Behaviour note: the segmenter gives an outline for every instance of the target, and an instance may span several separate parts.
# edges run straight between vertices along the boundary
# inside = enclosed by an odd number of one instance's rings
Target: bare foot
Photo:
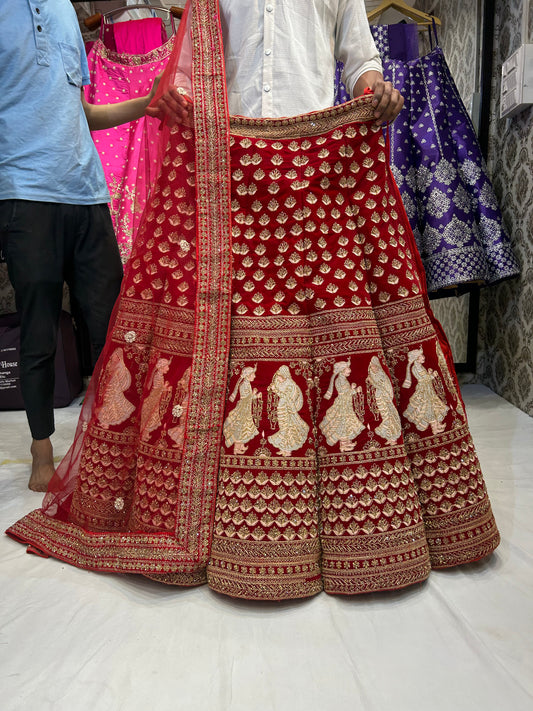
[[[47,438],[42,440],[37,440],[33,439],[30,451],[32,455],[32,471],[28,486],[30,490],[38,492],[45,492],[51,479],[55,472],[53,457],[53,451],[50,439]]]

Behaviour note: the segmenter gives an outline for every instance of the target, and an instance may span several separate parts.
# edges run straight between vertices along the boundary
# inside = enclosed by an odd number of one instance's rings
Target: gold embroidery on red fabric
[[[282,542],[226,541],[215,536],[213,544],[213,554],[207,570],[208,584],[215,590],[246,598],[272,600],[305,597],[315,594],[322,589],[322,584],[319,565],[320,551],[318,540]]]
[[[141,439],[146,440],[150,437],[150,434],[160,426],[165,410],[169,403],[171,395],[171,387],[165,380],[164,374],[169,372],[170,364],[170,360],[166,358],[158,358],[153,367],[152,372],[148,380],[148,385],[149,391],[142,404],[140,419],[140,435]]]
[[[244,454],[248,448],[247,444],[259,434],[257,426],[262,406],[262,393],[252,387],[252,383],[256,376],[257,364],[253,366],[246,366],[242,370],[235,386],[229,398],[233,403],[238,393],[239,401],[236,407],[229,412],[224,422],[223,431],[227,449],[233,446],[234,454]]]
[[[291,118],[271,119],[266,118],[257,119],[233,116],[230,120],[230,132],[236,136],[244,136],[259,137],[268,139],[283,138],[298,138],[306,136],[313,136],[334,130],[338,126],[343,126],[350,122],[362,122],[371,120],[373,116],[372,97],[359,97],[347,103],[329,109]],[[336,137],[338,141],[343,134],[339,131]],[[364,126],[363,131],[369,130]]]
[[[147,210],[142,253],[133,255],[125,299],[121,299],[111,343],[133,376],[129,391],[119,377],[109,391],[141,403],[116,434],[109,419],[87,421],[78,487],[73,495],[70,524],[31,514],[13,527],[13,534],[39,541],[43,551],[84,567],[142,573],[168,584],[201,584],[207,577],[214,590],[260,600],[312,595],[323,587],[330,593],[347,594],[399,587],[426,579],[430,564],[441,567],[482,557],[497,545],[498,536],[459,396],[431,321],[412,249],[412,237],[397,210],[398,191],[387,170],[383,132],[370,126],[371,97],[296,120],[234,119],[230,129],[239,136],[226,136],[223,67],[212,47],[220,39],[211,22],[217,2],[195,3],[193,33],[200,58],[192,81],[207,88],[208,103],[195,113],[195,132],[175,128],[164,163],[165,177],[155,189]],[[429,402],[437,415],[423,427],[423,410]],[[425,375],[429,375],[430,397],[418,390]],[[180,175],[187,175],[187,185],[173,190]],[[412,354],[418,350],[427,357],[424,367]],[[202,169],[195,190],[194,160]],[[198,198],[198,237],[194,216]],[[413,380],[402,389],[408,370]]]
[[[178,572],[195,574],[206,568],[178,545],[173,535],[123,532],[89,532],[79,526],[53,519],[38,510],[20,520],[11,530],[12,535],[26,540],[30,539],[39,540],[39,551],[83,568],[111,572],[158,574]]]
[[[426,580],[430,571],[430,562],[423,524],[419,523],[411,528],[397,532],[339,538],[322,537],[322,570],[325,592],[337,594],[356,594],[379,590],[395,589]]]
[[[355,440],[360,432],[366,428],[363,422],[364,414],[364,401],[362,397],[362,387],[348,381],[351,372],[350,361],[339,361],[334,364],[329,387],[323,397],[328,400],[332,397],[334,388],[337,394],[332,406],[327,410],[324,417],[319,426],[329,446],[339,443],[340,451],[352,451],[355,446]]]
[[[100,386],[102,393],[102,402],[97,411],[97,416],[101,426],[106,429],[112,426],[120,424],[126,420],[136,408],[126,397],[124,393],[130,388],[132,380],[131,375],[124,361],[124,352],[122,348],[116,348],[110,357],[101,379]]]
[[[211,18],[217,16],[218,0],[207,0],[193,5],[191,29],[194,38],[196,60],[193,64],[193,89],[209,100],[197,103],[194,116],[196,163],[206,168],[196,174],[196,213],[198,230],[197,245],[197,290],[194,357],[191,369],[190,398],[196,405],[189,410],[180,478],[180,507],[176,524],[176,539],[187,542],[188,550],[194,551],[199,560],[207,561],[211,538],[211,522],[214,503],[222,431],[227,373],[231,311],[231,252],[225,248],[230,230],[230,173],[227,105],[225,97],[225,79],[219,29]],[[211,284],[216,284],[216,299],[211,298]],[[213,46],[220,48],[213,52]]]
[[[172,413],[179,422],[176,426],[169,428],[167,434],[173,442],[173,446],[180,449],[183,447],[185,432],[185,423],[187,418],[190,400],[189,392],[191,372],[191,368],[188,367],[177,385]]]
[[[449,409],[440,395],[444,395],[439,374],[431,369],[426,369],[423,365],[425,358],[423,350],[419,348],[409,351],[407,359],[408,361],[406,377],[401,387],[407,388],[411,387],[413,375],[417,382],[414,393],[410,397],[408,406],[404,413],[405,417],[415,424],[416,428],[422,432],[429,427],[435,435],[446,429],[443,421]]]
[[[309,427],[303,419],[298,414],[303,405],[303,396],[301,390],[292,377],[289,368],[283,364],[276,372],[269,387],[269,393],[275,400],[276,420],[279,430],[268,437],[268,441],[278,450],[278,454],[285,457],[291,456],[292,452],[301,448],[306,441]]]
[[[394,390],[390,379],[383,368],[378,357],[374,355],[370,361],[368,369],[368,376],[366,380],[367,390],[367,399],[371,410],[376,418],[381,417],[381,422],[374,432],[386,440],[386,444],[393,446],[400,437],[402,433],[400,417],[394,402]]]

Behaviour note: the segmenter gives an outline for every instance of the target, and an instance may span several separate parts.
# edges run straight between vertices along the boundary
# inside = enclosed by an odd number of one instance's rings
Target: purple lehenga
[[[404,96],[405,106],[390,131],[391,164],[420,253],[425,270],[428,291],[474,282],[488,284],[519,274],[519,267],[502,224],[502,215],[496,200],[473,125],[459,94],[441,49],[438,44],[426,55],[419,58],[417,25],[402,24],[373,26],[372,33],[382,59],[385,79],[392,82]],[[343,87],[337,83],[337,100],[343,101]]]

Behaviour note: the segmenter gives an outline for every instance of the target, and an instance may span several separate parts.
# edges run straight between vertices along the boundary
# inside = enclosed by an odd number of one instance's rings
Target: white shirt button
[[[270,56],[272,52],[272,50],[270,49],[266,49],[265,51],[265,55]]]
[[[270,93],[271,87],[269,84],[265,84],[263,88],[264,88],[264,91],[268,93],[269,91]]]
[[[271,4],[267,4],[269,5],[266,5],[266,11],[270,13],[271,12],[273,11],[273,6]]]

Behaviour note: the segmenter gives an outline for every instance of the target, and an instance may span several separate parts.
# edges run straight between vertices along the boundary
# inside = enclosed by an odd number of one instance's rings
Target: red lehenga
[[[371,98],[363,97],[330,109],[288,119],[228,118],[216,0],[192,2],[194,127],[175,127],[166,137],[161,170],[128,265],[112,328],[80,417],[76,439],[50,486],[42,507],[10,527],[9,534],[29,544],[29,549],[92,570],[137,573],[174,585],[208,584],[216,591],[247,599],[302,598],[320,592],[351,594],[398,588],[424,580],[431,570],[476,560],[495,550],[499,537],[459,394],[447,342],[430,310],[414,239],[390,170],[382,131],[372,127]],[[175,48],[178,59],[184,31]]]

